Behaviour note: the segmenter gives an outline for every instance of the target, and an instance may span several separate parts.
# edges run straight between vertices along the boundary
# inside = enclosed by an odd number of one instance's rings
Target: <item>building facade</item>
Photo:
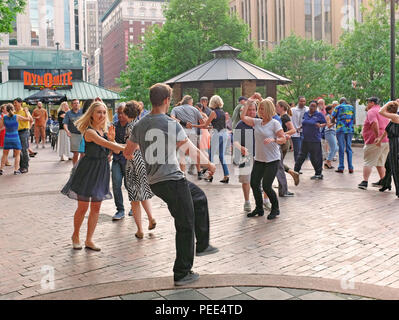
[[[269,49],[293,33],[304,38],[316,40],[323,40],[336,46],[344,30],[350,28],[354,19],[358,21],[362,21],[361,5],[363,5],[367,7],[369,0],[232,0],[229,2],[231,14],[237,13],[251,28],[250,39],[254,41],[260,48]]]
[[[82,52],[82,69],[87,74],[85,63],[88,57],[87,39],[85,27],[85,0],[28,0],[24,13],[18,14],[11,34],[2,34],[0,37],[0,82],[5,82],[9,80],[8,71],[10,51],[17,50],[33,50],[44,51],[65,50],[78,51]]]
[[[161,26],[166,22],[163,14],[164,6],[164,1],[146,1],[124,0],[117,0],[112,5],[110,9],[106,12],[101,21],[103,34],[102,38],[104,87],[117,90],[119,88],[115,80],[120,77],[121,71],[125,69],[128,58],[128,51],[130,46],[141,43],[148,28],[155,24]]]

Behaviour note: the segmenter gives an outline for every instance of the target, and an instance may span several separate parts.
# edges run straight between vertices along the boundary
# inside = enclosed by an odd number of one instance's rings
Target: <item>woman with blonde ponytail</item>
[[[94,102],[83,116],[75,122],[76,128],[82,133],[85,140],[86,148],[86,155],[77,164],[73,169],[70,179],[61,192],[65,195],[72,199],[78,200],[78,207],[75,213],[74,220],[74,232],[72,236],[72,244],[74,249],[78,250],[82,249],[79,238],[79,231],[87,211],[90,205],[90,210],[85,247],[91,250],[98,251],[102,250],[94,244],[92,239],[96,226],[102,201],[113,198],[109,190],[110,178],[110,169],[108,161],[109,149],[118,154],[125,149],[124,147],[114,142],[115,138],[115,129],[111,126],[107,133],[108,119],[107,108],[103,102]]]

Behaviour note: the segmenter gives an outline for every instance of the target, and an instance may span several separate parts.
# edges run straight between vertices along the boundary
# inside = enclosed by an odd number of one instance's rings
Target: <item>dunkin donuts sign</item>
[[[31,72],[25,71],[24,70],[23,75],[24,85],[25,89],[41,89],[45,88],[56,89],[68,89],[72,88],[72,71],[64,73],[56,74],[56,75],[50,72],[39,74]]]

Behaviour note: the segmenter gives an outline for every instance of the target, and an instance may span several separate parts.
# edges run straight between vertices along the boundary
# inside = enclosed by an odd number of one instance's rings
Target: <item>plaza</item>
[[[169,293],[163,290],[174,290],[172,267],[175,256],[174,229],[173,221],[165,204],[158,198],[153,199],[154,216],[157,220],[157,228],[150,232],[146,231],[144,240],[135,239],[136,228],[133,218],[126,216],[122,221],[112,222],[115,209],[113,200],[103,202],[95,235],[96,243],[102,248],[102,252],[73,251],[70,238],[73,230],[73,215],[77,204],[59,192],[68,179],[72,162],[60,162],[56,152],[46,147],[30,163],[30,174],[18,176],[7,174],[1,177],[0,190],[0,234],[0,299],[83,299],[164,298],[172,294],[180,294],[180,300],[198,297],[222,299],[237,296],[244,300],[244,295],[257,299],[291,299],[301,295],[312,294],[315,299],[321,299],[328,293],[339,299],[344,294],[357,298],[399,299],[399,257],[398,250],[399,218],[396,213],[399,203],[394,191],[381,193],[374,187],[366,191],[356,188],[362,176],[363,150],[354,147],[355,174],[351,175],[346,171],[344,175],[324,170],[324,181],[310,181],[313,171],[309,161],[305,162],[300,184],[297,188],[289,177],[289,190],[296,193],[294,198],[280,198],[281,216],[270,223],[265,217],[249,219],[244,215],[242,190],[236,175],[232,174],[229,186],[220,184],[221,171],[218,165],[215,183],[197,182],[209,198],[211,243],[220,249],[217,254],[195,258],[193,270],[201,275],[200,280],[182,291]],[[293,155],[288,153],[285,163],[293,166]],[[129,208],[127,194],[124,190],[125,207]],[[377,174],[374,170],[370,180],[377,181]],[[87,218],[80,231],[85,234]],[[293,289],[306,291],[295,295]],[[259,290],[259,295],[248,295]],[[213,293],[211,288],[220,288]],[[233,173],[236,167],[230,166]]]

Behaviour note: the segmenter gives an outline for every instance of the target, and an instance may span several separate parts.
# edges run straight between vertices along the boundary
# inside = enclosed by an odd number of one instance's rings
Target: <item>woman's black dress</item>
[[[386,128],[389,140],[390,151],[388,157],[386,165],[386,174],[381,183],[384,188],[391,188],[392,174],[393,176],[396,190],[396,194],[399,198],[399,158],[398,160],[399,154],[399,124],[394,123],[391,121]]]
[[[73,169],[69,180],[62,190],[61,193],[72,199],[88,202],[100,202],[108,199],[112,199],[112,195],[110,192],[110,168],[108,158],[109,150],[93,142],[89,142],[85,141],[85,155],[76,165]],[[106,133],[102,138],[107,139]]]

